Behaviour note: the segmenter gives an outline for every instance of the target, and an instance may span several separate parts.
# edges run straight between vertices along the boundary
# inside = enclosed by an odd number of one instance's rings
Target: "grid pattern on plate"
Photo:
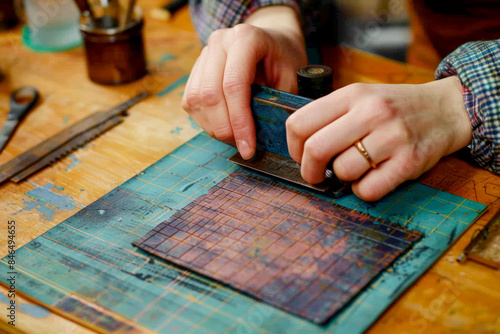
[[[337,205],[309,194],[239,169],[210,189],[207,195],[203,195],[177,212],[168,220],[160,224],[139,241],[135,245],[157,256],[223,282],[284,310],[318,323],[325,322],[413,243],[421,237],[421,233],[403,229],[401,225],[388,223]]]

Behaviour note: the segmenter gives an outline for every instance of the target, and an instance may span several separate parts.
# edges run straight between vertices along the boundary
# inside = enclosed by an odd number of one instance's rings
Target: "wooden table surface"
[[[6,149],[0,156],[0,164],[4,163],[69,125],[98,110],[105,110],[126,100],[140,91],[147,90],[157,93],[170,86],[173,90],[161,97],[154,96],[132,108],[125,122],[20,184],[7,183],[0,186],[0,212],[3,220],[0,239],[0,257],[7,255],[7,220],[15,220],[17,228],[16,245],[20,247],[88,205],[150,165],[201,131],[195,124],[189,121],[180,106],[183,85],[177,86],[176,81],[188,74],[202,47],[191,25],[187,8],[180,10],[169,23],[155,21],[147,14],[149,9],[165,1],[139,1],[146,11],[145,42],[150,75],[134,83],[114,87],[97,85],[89,81],[86,74],[83,48],[57,53],[36,53],[22,46],[19,29],[0,33],[0,68],[6,77],[0,84],[0,127],[7,117],[9,93],[22,85],[32,85],[40,90],[42,98],[37,108],[27,116]],[[469,242],[475,230],[482,227],[500,207],[500,177],[475,167],[455,157],[447,157],[420,179],[422,183],[490,206],[489,210],[400,298],[392,305],[368,332],[373,333],[423,333],[427,331],[445,333],[500,332],[500,272],[470,261],[460,265],[456,259]],[[326,63],[334,67],[336,87],[356,82],[377,83],[421,83],[433,80],[433,73],[355,50],[334,48],[327,50]],[[17,297],[17,305],[30,305],[17,313],[16,328],[7,325],[5,316],[1,316],[0,331],[48,333],[90,333],[90,330],[35,305],[23,298]],[[0,299],[0,306],[5,310],[7,297]],[[1,293],[6,295],[8,290],[1,286]]]

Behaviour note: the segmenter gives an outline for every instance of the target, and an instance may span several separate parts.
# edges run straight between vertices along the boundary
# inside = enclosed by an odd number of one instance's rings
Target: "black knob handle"
[[[323,65],[308,65],[301,68],[297,71],[297,76],[299,95],[305,97],[313,99],[317,99],[326,95],[327,95],[333,91],[333,71],[330,67]]]

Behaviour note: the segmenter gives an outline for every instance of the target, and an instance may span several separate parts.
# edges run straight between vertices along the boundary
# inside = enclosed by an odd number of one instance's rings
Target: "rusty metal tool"
[[[117,106],[106,111],[98,111],[44,141],[20,155],[11,160],[0,167],[0,184],[9,179],[15,182],[19,182],[41,169],[66,155],[70,152],[123,121],[126,111],[134,105],[149,96],[149,92],[144,92]]]
[[[325,171],[326,180],[320,184],[310,184],[301,177],[300,165],[291,158],[287,147],[285,123],[287,118],[296,110],[314,100],[310,98],[296,95],[258,85],[252,85],[252,91],[251,108],[256,125],[257,145],[257,153],[255,157],[249,160],[244,160],[238,152],[228,160],[240,165],[295,184],[318,191],[331,193],[337,195],[345,189],[346,184],[335,176],[329,163],[329,170]],[[310,65],[299,70],[298,74],[299,92],[305,92],[313,98],[318,98],[332,92],[332,71],[328,67],[320,65]]]

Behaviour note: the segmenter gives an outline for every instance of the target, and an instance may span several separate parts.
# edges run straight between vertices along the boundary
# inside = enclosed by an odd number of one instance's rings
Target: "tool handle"
[[[26,86],[15,91],[11,94],[10,103],[10,111],[7,117],[8,120],[21,120],[31,108],[35,105],[39,97],[39,93],[34,87]]]
[[[317,99],[333,92],[333,71],[330,67],[323,65],[308,65],[301,68],[297,71],[297,78],[299,93],[299,95],[313,99]]]

